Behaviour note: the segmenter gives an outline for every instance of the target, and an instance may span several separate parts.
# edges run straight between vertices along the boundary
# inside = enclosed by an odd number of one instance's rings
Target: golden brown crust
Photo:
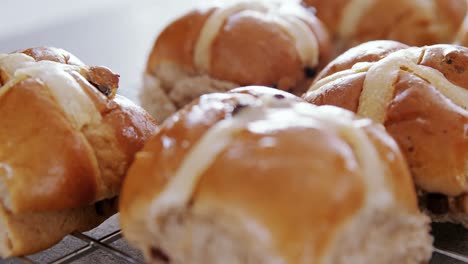
[[[144,110],[123,96],[109,94],[108,97],[112,96],[112,100],[108,100],[105,94],[96,92],[97,87],[92,85],[98,85],[102,87],[111,87],[108,89],[116,89],[118,84],[118,75],[109,74],[109,69],[102,67],[91,67],[86,77],[90,79],[89,81],[82,76],[76,73],[72,73],[73,77],[78,81],[84,90],[92,100],[94,104],[101,114],[103,118],[102,123],[112,128],[111,133],[115,134],[115,139],[119,146],[119,151],[123,151],[126,157],[127,167],[133,159],[134,154],[143,147],[143,145],[148,137],[157,131],[157,127],[153,118]],[[96,78],[92,76],[101,72]],[[100,69],[94,72],[93,69]]]
[[[464,48],[452,45],[453,46],[443,45],[435,45],[424,48],[424,54],[419,64],[431,67],[441,72],[451,82],[459,86],[464,87],[468,87],[468,50]]]
[[[305,76],[303,63],[296,48],[295,40],[288,32],[269,17],[247,12],[238,12],[228,17],[210,47],[211,60],[209,69],[207,73],[217,79],[243,85],[265,85],[286,90],[290,89],[295,90],[302,88],[310,76]],[[156,41],[147,63],[147,72],[156,76],[158,65],[165,63],[171,63],[179,65],[190,74],[203,74],[202,70],[197,68],[194,63],[195,46],[200,36],[201,30],[209,16],[221,7],[216,7],[205,9],[197,9],[170,24],[161,34]],[[311,13],[306,23],[317,39],[318,43],[319,63],[315,67],[323,66],[329,59],[331,50],[327,32],[321,22]]]
[[[274,22],[250,14],[240,13],[230,17],[227,21],[222,31],[219,32],[212,46],[211,52],[212,56],[212,69],[210,74],[217,79],[226,80],[236,83],[242,86],[251,84],[271,86],[275,86],[286,91],[290,87],[294,87],[297,81],[303,78],[303,68],[301,60],[294,44],[294,39],[278,25]]]
[[[191,12],[178,19],[165,28],[158,37],[149,56],[146,71],[154,75],[159,64],[164,63],[174,63],[179,65],[189,72],[193,72],[195,71],[193,59],[195,47],[197,41],[201,30],[207,19],[214,9],[198,9]]]
[[[169,177],[152,173],[142,173],[152,171],[160,164],[164,169],[164,173],[170,173],[176,170],[182,161],[187,150],[187,146],[191,146],[195,144],[209,128],[223,118],[226,114],[230,114],[238,102],[235,98],[226,94],[212,94],[207,100],[206,98],[201,105],[198,99],[187,105],[166,120],[162,125],[156,137],[148,141],[140,152],[136,154],[136,159],[129,171],[128,175],[136,175],[125,181],[125,193],[122,194],[120,202],[122,212],[126,212],[127,209],[131,207],[133,199],[144,200],[149,201],[155,194],[159,193],[167,181]],[[244,88],[243,87],[232,91],[236,93],[246,93],[258,96],[265,93],[260,86],[256,89]],[[161,139],[170,138],[176,141],[164,148]],[[277,93],[282,95],[300,100],[300,99],[287,93],[279,91]],[[203,111],[203,115],[190,114],[195,111]],[[184,145],[177,141],[179,138],[184,141]],[[193,109],[196,105],[199,110]],[[147,184],[142,185],[145,180]],[[222,105],[218,104],[221,100]],[[157,164],[154,162],[159,160]]]
[[[10,196],[10,210],[17,212],[49,210],[56,210],[76,207],[93,202],[96,196],[96,180],[99,174],[91,147],[83,136],[74,129],[54,100],[45,90],[43,85],[36,80],[28,79],[17,84],[5,95],[0,98],[0,112],[2,116],[2,129],[0,129],[1,150],[0,159],[4,165],[1,176],[1,181],[5,183],[7,191]],[[44,159],[44,155],[48,156]]]
[[[183,145],[191,146],[195,144],[209,127],[223,118],[226,113],[233,109],[236,102],[225,95],[224,105],[220,107],[214,107],[214,103],[209,101],[217,102],[224,97],[216,98],[205,102],[199,106],[205,115],[190,115],[190,111],[193,111],[192,106],[198,104],[196,101],[186,106],[166,120],[160,128],[157,138],[150,139],[145,145],[141,152],[137,153],[136,158],[129,171],[128,175],[136,175],[125,180],[125,193],[122,193],[120,204],[121,213],[126,214],[135,199],[148,201],[156,194],[161,191],[168,179],[168,174],[176,170],[183,159],[187,150]],[[161,139],[164,137],[177,140],[165,148]],[[159,164],[164,167],[164,171],[160,175],[153,169]],[[182,144],[177,141],[178,137],[186,143]],[[142,184],[145,180],[146,184]],[[142,173],[145,171],[149,173]]]
[[[386,165],[385,170],[385,178],[386,182],[393,194],[399,207],[403,208],[408,212],[412,214],[417,214],[419,210],[416,205],[417,203],[417,198],[414,192],[415,192],[414,184],[409,174],[407,165],[404,161],[404,157],[401,152],[397,143],[390,137],[386,133],[382,133],[383,128],[376,126],[366,126],[364,128],[378,151],[380,157]]]
[[[111,212],[98,216],[89,213],[93,210],[92,204],[114,197],[118,194],[125,174],[135,154],[157,129],[153,119],[143,110],[124,98],[114,94],[118,84],[118,75],[103,67],[90,67],[77,62],[74,56],[62,50],[44,47],[26,50],[24,54],[34,56],[35,61],[48,60],[56,63],[38,64],[56,68],[58,76],[44,75],[15,77],[11,74],[3,76],[7,85],[0,87],[0,113],[2,117],[0,131],[0,206],[4,212],[0,216],[0,226],[3,230],[0,234],[0,255],[15,255],[28,253],[50,246],[72,231],[79,229],[91,228],[108,217]],[[86,115],[98,115],[81,126],[71,116],[56,89],[71,90],[81,89],[79,93],[90,101],[89,113],[75,113]],[[67,86],[60,82],[50,82],[51,78],[60,79],[61,74],[66,74],[76,81],[67,82]],[[83,98],[74,98],[66,104],[83,104]],[[14,249],[3,248],[5,239],[14,245]],[[49,235],[41,230],[51,230],[46,224],[57,224]],[[37,233],[26,234],[30,228],[41,229]],[[0,61],[0,68],[11,66],[5,61]],[[60,64],[69,64],[73,67],[61,68]],[[13,53],[10,58],[19,58],[23,60],[24,56],[16,57]],[[31,222],[27,221],[28,216],[32,217]],[[29,228],[27,224],[38,225]],[[32,60],[26,63],[37,63]],[[68,214],[70,221],[66,219]]]
[[[310,101],[317,105],[332,105],[336,106],[355,112],[357,111],[363,83],[364,82],[366,73],[356,73],[351,75],[343,77],[339,82],[333,82],[322,86],[320,93],[313,94],[305,94],[305,99]]]
[[[327,252],[339,228],[364,208],[373,185],[363,175],[353,148],[333,127],[318,119],[310,118],[318,125],[314,128],[298,125],[285,128],[255,130],[246,128],[237,133],[225,150],[218,154],[216,158],[201,175],[190,200],[189,208],[220,211],[228,210],[230,214],[245,217],[268,231],[275,252],[292,263],[299,263],[304,257],[302,248],[310,249],[314,260],[318,260]],[[250,94],[256,97],[267,95],[302,104],[300,99],[288,94],[258,87],[247,87],[225,94],[212,94],[203,96],[198,100],[185,107],[163,123],[160,130],[137,155],[125,181],[120,203],[121,223],[127,239],[141,245],[149,237],[142,235],[157,222],[150,217],[150,208],[155,199],[166,187],[188,154],[205,133],[217,123],[236,112],[239,104],[238,93]],[[401,210],[411,214],[418,214],[415,192],[409,173],[397,146],[381,127],[366,125],[362,129],[376,147],[378,155],[383,161],[385,182]],[[267,144],[263,145],[258,142],[270,142],[274,141],[274,147]],[[334,191],[340,186],[339,197]]]
[[[335,40],[342,43],[339,49],[343,51],[354,46],[371,40],[386,39],[398,41],[402,42],[408,45],[420,46],[441,43],[451,43],[455,40],[457,33],[463,22],[467,9],[466,1],[462,0],[454,0],[446,1],[442,0],[420,1],[408,1],[404,0],[390,1],[382,0],[372,1],[367,4],[363,1],[343,0],[303,0],[303,4],[307,6],[313,6],[317,11],[317,16],[327,25],[334,35]],[[360,5],[363,4],[360,8],[352,10],[357,18],[356,26],[352,28],[353,32],[340,31],[341,24],[345,18],[351,16],[345,12],[351,12],[350,6]]]
[[[410,162],[409,166],[413,173],[417,185],[424,190],[430,192],[439,192],[449,195],[455,196],[467,191],[468,183],[464,177],[466,170],[465,164],[468,157],[468,142],[465,138],[464,125],[468,123],[468,113],[444,97],[434,86],[415,76],[408,73],[401,73],[398,81],[395,85],[395,97],[388,109],[385,125],[390,134],[399,142],[402,151]]]
[[[292,128],[291,129],[261,134],[245,131],[235,138],[226,151],[220,154],[216,160],[203,175],[193,198],[195,204],[207,204],[215,208],[230,208],[244,211],[260,225],[274,228],[273,235],[274,247],[285,254],[290,263],[298,263],[303,256],[296,253],[298,248],[308,245],[310,250],[314,251],[316,256],[322,256],[333,239],[334,231],[355,214],[363,205],[365,197],[365,186],[358,172],[346,167],[349,162],[356,162],[348,145],[327,131],[318,131],[314,129]],[[267,137],[273,137],[277,140],[274,148],[258,148],[256,143]],[[336,199],[332,198],[336,186],[345,186],[340,192],[340,197]],[[310,158],[321,156],[319,161]],[[301,205],[292,206],[293,201]],[[318,164],[328,164],[323,167]],[[284,180],[286,174],[289,180]],[[328,175],[319,178],[318,175]]]
[[[408,48],[408,46],[398,42],[394,41],[385,40],[381,41],[377,40],[361,44],[360,46],[351,49],[347,51],[333,60],[332,62],[325,66],[323,70],[317,75],[316,80],[324,78],[337,72],[352,68],[353,65],[359,62],[374,62],[379,60],[385,57],[392,52],[406,48]]]
[[[440,12],[441,16],[440,20],[444,19],[450,24],[451,28],[457,29],[461,26],[468,11],[468,5],[466,1],[456,0],[436,0],[436,7]]]
[[[64,64],[77,65],[83,66],[85,64],[72,54],[62,49],[50,47],[35,47],[20,51],[20,52],[32,57],[37,61],[45,60],[52,61]]]
[[[468,15],[467,15],[466,15],[462,25],[459,30],[455,39],[454,44],[461,45],[467,47],[468,45]],[[468,14],[468,12],[466,13]]]
[[[452,35],[446,36],[442,35],[447,32],[433,32],[431,28],[435,24],[441,22],[424,14],[424,9],[410,1],[383,1],[379,1],[366,12],[362,14],[358,29],[355,34],[357,38],[351,41],[351,46],[357,45],[366,41],[381,39],[390,39],[402,42],[408,45],[422,46],[421,45],[447,42],[451,42],[457,27],[452,29]],[[435,10],[443,10],[444,6],[442,6]],[[427,2],[420,5],[429,5]],[[447,18],[451,20],[456,18]]]
[[[429,81],[426,77],[417,75],[409,69],[402,65],[396,79],[392,85],[395,90],[389,105],[386,109],[384,124],[391,135],[395,138],[407,159],[417,186],[428,192],[437,192],[452,196],[456,196],[468,191],[468,185],[466,179],[466,161],[468,157],[468,142],[465,137],[468,114],[464,107],[456,103],[441,92],[440,84]],[[468,49],[462,47],[450,45],[435,45],[413,50],[419,56],[417,67],[429,67],[441,73],[438,78],[445,78],[451,83],[462,87],[460,93],[468,87],[467,78],[465,68],[468,63]],[[368,75],[367,70],[359,73],[349,74],[336,81],[327,83],[313,91],[308,92],[304,97],[309,102],[320,105],[325,104],[330,104],[343,107],[356,112],[358,107],[364,85],[364,81]],[[364,61],[358,55],[367,52],[374,42],[370,42],[355,48],[344,54],[334,62],[329,65],[320,77],[331,76],[328,72],[339,73],[328,69],[337,69],[344,71],[352,68],[355,63]],[[368,89],[378,89],[378,87],[368,87]],[[382,44],[376,41],[376,45]],[[387,52],[387,56],[393,52]]]
[[[149,137],[150,136],[156,133],[157,129],[153,120],[146,111],[134,104],[125,97],[117,95],[114,101],[116,102],[117,108],[104,117],[103,122],[108,124],[113,128],[118,142],[126,157],[126,164],[130,165],[134,158],[135,153],[141,149]]]
[[[47,89],[47,85],[39,80],[27,79],[15,85],[4,95],[0,97],[3,129],[1,129],[3,159],[7,165],[6,172],[3,176],[8,194],[7,207],[15,213],[22,212],[48,210],[59,210],[79,207],[103,198],[109,198],[117,194],[126,169],[132,160],[135,152],[140,149],[148,137],[155,132],[156,127],[151,117],[131,103],[121,98],[115,101],[109,99],[94,87],[78,73],[71,73],[79,82],[83,89],[92,99],[103,118],[100,125],[91,124],[82,131],[77,130],[69,121],[60,106]],[[34,54],[36,60],[50,60],[61,63],[69,63],[73,55],[61,50],[50,48],[35,48],[26,50],[25,54]],[[116,87],[118,79],[105,68],[90,67],[87,76],[98,85]],[[112,166],[112,171],[105,172],[108,163],[119,163]],[[107,147],[112,149],[111,153],[100,153]],[[47,159],[43,159],[45,151],[49,155]],[[110,185],[103,188],[102,183]],[[106,180],[109,176],[114,180]]]
[[[330,31],[335,34],[338,30],[339,24],[339,19],[342,15],[343,10],[346,4],[349,0],[307,0],[303,0],[302,3],[305,6],[314,9],[317,16],[327,27]]]

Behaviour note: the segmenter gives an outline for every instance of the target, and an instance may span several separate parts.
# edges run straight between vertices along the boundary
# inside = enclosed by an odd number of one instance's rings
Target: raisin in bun
[[[164,29],[157,39],[148,59],[144,80],[144,87],[140,94],[143,107],[158,120],[162,120],[200,95],[212,92],[223,92],[239,86],[252,85],[264,85],[301,94],[306,90],[318,69],[327,63],[330,50],[327,33],[321,23],[313,14],[294,1],[289,0],[276,2],[258,1],[232,1],[209,4],[194,10],[173,22]]]
[[[326,24],[338,46],[337,50],[339,54],[347,49],[359,44],[373,40],[393,40],[402,42],[408,45],[418,46],[442,43],[451,43],[455,40],[458,31],[462,24],[468,6],[466,0],[426,0],[422,1],[410,0],[376,0],[372,1],[366,0],[302,0],[305,5],[314,7],[317,11],[317,16]]]
[[[407,47],[398,43],[387,41],[376,41],[363,44],[348,51],[327,66],[304,97],[309,102],[320,105],[333,105],[345,108],[384,125],[389,133],[395,138],[408,162],[416,184],[421,191],[421,204],[434,214],[436,220],[460,222],[468,226],[468,183],[467,179],[468,145],[468,90],[468,48],[452,45],[439,45],[420,47]]]
[[[396,143],[386,133],[382,126],[373,124],[369,119],[358,119],[350,112],[334,107],[317,107],[287,93],[269,88],[247,87],[228,92],[204,95],[166,120],[159,131],[137,155],[124,183],[120,204],[122,229],[126,238],[145,252],[148,261],[156,264],[159,258],[172,263],[233,263],[424,263],[431,255],[431,238],[428,232],[428,218],[419,212],[414,187],[408,170]]]
[[[51,246],[71,232],[91,229],[116,212],[115,198],[119,193],[123,178],[136,152],[141,148],[148,137],[156,132],[154,121],[148,114],[125,98],[115,94],[119,77],[106,68],[87,66],[64,50],[52,48],[33,48],[20,52],[0,55],[0,257],[23,255],[36,252]]]

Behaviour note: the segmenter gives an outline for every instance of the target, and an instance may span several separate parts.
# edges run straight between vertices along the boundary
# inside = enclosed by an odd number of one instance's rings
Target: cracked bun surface
[[[116,212],[115,198],[119,193],[123,178],[136,152],[157,129],[153,119],[143,110],[125,98],[115,94],[117,89],[119,76],[104,67],[88,66],[66,51],[54,48],[41,47],[8,54],[0,54],[0,257],[30,254],[51,246],[73,231],[84,231],[94,227]]]
[[[319,107],[312,105],[289,93],[265,87],[244,87],[225,93],[214,93],[202,96],[167,119],[159,131],[138,154],[125,180],[120,203],[121,223],[126,239],[144,251],[149,263],[157,263],[161,260],[172,263],[223,263],[226,259],[231,263],[424,263],[430,258],[432,240],[429,234],[428,218],[419,211],[414,188],[409,172],[397,145],[380,124],[376,125],[369,119],[359,119],[352,112],[330,106]]]

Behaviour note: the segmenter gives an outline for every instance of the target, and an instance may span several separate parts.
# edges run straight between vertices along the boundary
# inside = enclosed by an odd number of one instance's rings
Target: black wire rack
[[[142,263],[139,259],[133,257],[119,249],[110,245],[110,243],[114,242],[123,238],[120,230],[116,230],[100,239],[96,239],[90,236],[86,235],[82,233],[74,233],[70,235],[86,243],[86,245],[79,248],[48,263],[51,264],[59,264],[72,263],[93,252],[99,250],[103,251],[117,258],[126,263],[134,264],[138,264]],[[16,258],[18,263],[33,264],[38,263],[27,257]]]
[[[130,247],[122,237],[122,232],[118,225],[118,217],[113,217],[97,228],[89,232],[81,233],[77,232],[73,233],[68,236],[58,244],[50,249],[30,256],[12,258],[4,260],[0,259],[0,264],[57,264],[76,263],[99,264],[115,263],[122,264],[140,264],[145,263],[142,254],[137,250]]]
[[[70,235],[59,244],[50,250],[45,251],[31,256],[1,260],[0,258],[0,264],[57,264],[76,263],[99,264],[104,263],[141,264],[145,263],[140,252],[128,246],[128,245],[122,237],[122,233],[116,224],[116,219],[111,220],[109,220],[115,225],[110,227],[105,225],[97,228],[89,233],[74,233]],[[439,233],[447,234],[446,229],[452,238],[455,232],[459,237],[454,237],[457,240],[465,237],[460,236],[468,236],[468,231],[455,226],[451,227],[441,227],[443,231],[438,231],[436,226],[436,239],[434,254],[431,264],[449,264],[468,263],[468,254],[460,253],[456,251],[441,249],[445,247],[442,243],[437,244]],[[68,248],[68,252],[62,252],[64,248]],[[72,246],[62,245],[67,243]],[[44,259],[47,255],[53,255],[48,257]],[[459,251],[464,249],[456,248]],[[94,254],[94,258],[89,257]],[[443,236],[440,240],[444,240]]]

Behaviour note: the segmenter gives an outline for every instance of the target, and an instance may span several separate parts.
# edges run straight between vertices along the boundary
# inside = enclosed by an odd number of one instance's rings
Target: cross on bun
[[[457,34],[454,44],[463,46],[468,47],[468,9],[467,7],[465,18],[461,27]]]
[[[126,239],[144,251],[149,263],[156,263],[160,260],[172,263],[335,263],[423,263],[430,258],[432,241],[428,232],[428,219],[418,209],[415,190],[407,167],[397,145],[381,126],[373,124],[370,119],[357,119],[352,112],[329,106],[318,107],[307,103],[288,93],[265,87],[245,87],[228,92],[204,95],[166,120],[159,131],[138,154],[125,180],[120,203],[121,223]]]
[[[458,31],[462,25],[468,6],[466,0],[428,0],[422,1],[410,0],[303,0],[304,5],[314,7],[317,11],[317,15],[328,27],[337,46],[337,55],[350,48],[362,43],[373,40],[395,40],[410,45],[419,46],[443,43],[451,43],[455,40]]]
[[[0,257],[17,256],[36,252],[51,246],[73,231],[84,231],[94,227],[116,212],[115,198],[119,192],[123,178],[135,152],[141,148],[148,137],[156,132],[154,120],[144,111],[125,98],[115,94],[117,89],[119,76],[104,67],[87,66],[71,54],[60,49],[42,47],[9,54],[0,54]]]
[[[313,14],[294,1],[270,2],[264,1],[221,1],[218,3],[198,8],[178,19],[166,27],[158,37],[148,59],[141,99],[143,107],[158,120],[163,120],[178,109],[203,94],[213,92],[224,92],[236,87],[247,85],[264,85],[299,94],[305,92],[316,72],[329,61],[330,45],[328,41],[328,34],[322,24]]]
[[[408,162],[416,184],[421,191],[421,203],[433,213],[436,220],[460,222],[468,226],[468,202],[466,198],[468,191],[467,169],[468,153],[468,90],[468,48],[445,44],[421,47],[408,47],[399,43],[388,41],[373,41],[358,46],[348,51],[329,64],[320,74],[304,98],[309,102],[320,105],[333,105],[342,107],[382,124],[398,143]]]

